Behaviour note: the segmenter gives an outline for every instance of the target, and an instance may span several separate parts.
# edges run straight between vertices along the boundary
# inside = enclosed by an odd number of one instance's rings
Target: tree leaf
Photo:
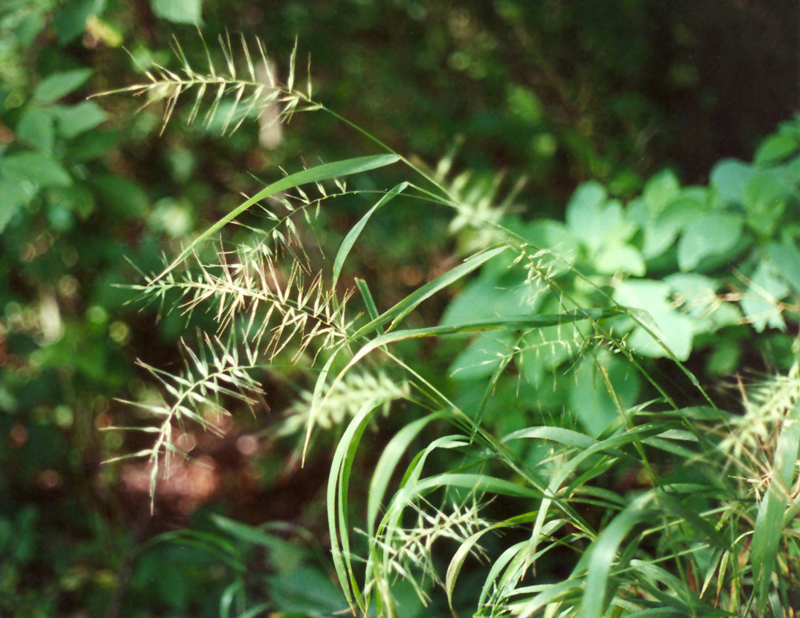
[[[55,110],[58,123],[59,134],[66,139],[70,139],[95,128],[101,124],[108,118],[108,114],[94,101],[86,101],[76,105],[59,107]]]
[[[50,75],[37,85],[33,93],[32,100],[37,103],[44,104],[52,103],[60,99],[81,87],[89,78],[93,72],[89,69],[78,69],[74,70],[61,72]]]
[[[37,107],[30,107],[23,115],[18,124],[16,132],[19,138],[23,141],[35,147],[44,154],[48,155],[52,155],[55,138],[55,129],[54,118],[50,110]]]
[[[156,16],[162,19],[176,23],[200,24],[202,21],[202,0],[151,0],[151,7]]]
[[[14,215],[18,212],[20,208],[30,200],[30,196],[24,190],[19,183],[6,180],[0,180],[0,233],[2,233]]]
[[[680,184],[675,174],[671,170],[666,169],[652,177],[645,186],[643,191],[642,198],[654,215],[661,213],[671,202],[679,197],[680,193]]]
[[[754,162],[758,164],[768,164],[778,162],[797,152],[799,146],[797,137],[787,133],[780,132],[766,138],[757,149],[754,159]]]
[[[755,171],[750,165],[734,159],[724,159],[715,165],[710,176],[710,184],[716,191],[718,197],[724,202],[739,204],[744,203],[744,191],[746,186]]]
[[[720,255],[733,249],[741,239],[743,225],[742,217],[738,215],[718,212],[711,212],[696,218],[683,234],[678,245],[678,260],[680,270],[685,272],[695,269],[704,258]]]
[[[68,173],[57,161],[42,154],[34,152],[22,152],[0,158],[0,175],[8,179],[16,179],[30,182],[39,187],[50,187],[67,186],[72,184],[72,178]]]

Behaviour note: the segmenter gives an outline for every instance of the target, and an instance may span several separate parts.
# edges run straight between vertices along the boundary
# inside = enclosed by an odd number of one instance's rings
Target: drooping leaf
[[[588,551],[589,560],[581,614],[586,618],[603,618],[607,604],[607,594],[608,582],[612,567],[615,563],[619,547],[635,525],[650,515],[649,507],[653,497],[652,493],[646,493],[633,501],[623,512],[619,513],[603,531]]]
[[[377,155],[373,156],[362,157],[321,165],[295,173],[271,184],[226,215],[210,227],[190,244],[172,263],[160,276],[164,276],[187,258],[204,242],[228,223],[236,218],[255,204],[275,194],[307,183],[318,182],[380,168],[395,163],[401,159],[396,155]]]
[[[335,259],[333,268],[332,287],[335,287],[342,269],[344,263],[350,251],[369,220],[370,218],[377,210],[385,205],[408,187],[408,183],[404,182],[396,186],[379,200],[357,223],[350,231],[345,238],[342,243]]]

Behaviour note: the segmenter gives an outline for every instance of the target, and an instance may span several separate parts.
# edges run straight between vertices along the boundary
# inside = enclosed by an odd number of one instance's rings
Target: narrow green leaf
[[[648,507],[654,495],[651,491],[634,500],[626,509],[616,516],[600,535],[588,551],[590,555],[582,605],[582,615],[586,618],[603,618],[606,606],[606,590],[612,565],[615,561],[620,544],[636,524],[649,515]]]
[[[453,594],[455,589],[455,585],[465,560],[472,554],[475,547],[482,536],[491,531],[504,526],[500,525],[495,525],[476,532],[463,542],[456,551],[447,569],[445,583],[445,590],[451,612],[456,615],[453,603]]]
[[[423,496],[437,489],[444,487],[457,487],[472,490],[477,493],[482,493],[486,492],[505,496],[525,498],[542,498],[542,492],[525,486],[518,483],[480,474],[452,473],[446,473],[426,478],[415,483],[410,483],[403,487],[400,493],[405,500],[410,500],[418,496]]]
[[[378,155],[355,158],[322,165],[293,174],[271,184],[226,215],[216,222],[189,245],[156,280],[161,278],[172,270],[188,257],[205,241],[228,223],[236,218],[255,204],[277,193],[291,189],[300,185],[341,177],[375,169],[392,164],[400,160],[398,155]]]
[[[756,586],[757,615],[764,615],[769,596],[770,584],[775,570],[778,550],[784,527],[784,514],[790,501],[792,482],[800,444],[800,401],[793,406],[783,423],[783,427],[778,440],[769,487],[760,505],[753,534],[751,557],[754,581]]]
[[[365,280],[357,278],[355,280],[366,306],[367,312],[371,320],[378,319],[379,315],[376,305],[367,284]],[[383,335],[383,329],[379,327],[379,332]]]
[[[471,323],[430,327],[426,328],[401,330],[387,333],[377,337],[362,347],[348,364],[348,368],[354,365],[365,356],[374,350],[394,342],[416,338],[433,337],[463,333],[499,330],[520,330],[553,326],[588,319],[597,320],[618,315],[616,310],[587,309],[558,314],[554,314],[523,316],[513,316],[504,318],[485,320],[479,320]],[[379,320],[372,323],[383,323],[386,313]]]
[[[332,556],[337,576],[351,609],[356,605],[366,613],[362,597],[352,568],[349,541],[350,528],[347,510],[347,496],[352,464],[360,439],[372,413],[380,403],[373,399],[365,404],[353,418],[344,433],[337,446],[333,459],[327,489],[327,510]]]
[[[346,236],[341,245],[335,259],[333,269],[332,287],[335,287],[341,272],[344,263],[350,251],[372,215],[380,208],[386,204],[408,187],[410,183],[404,182],[397,185],[379,200],[356,224],[349,232]]]
[[[506,436],[501,441],[505,443],[513,440],[524,439],[535,439],[550,440],[578,449],[585,449],[594,446],[598,441],[584,434],[575,431],[557,427],[544,426],[542,427],[533,427],[520,430]]]
[[[446,417],[443,413],[429,415],[408,424],[395,435],[385,448],[372,475],[368,496],[367,521],[369,537],[374,539],[375,533],[375,521],[389,483],[399,461],[410,444],[423,429],[431,422]]]
[[[374,331],[380,327],[393,320],[390,330],[422,302],[437,292],[462,278],[507,249],[507,247],[503,246],[470,257],[461,264],[419,288],[392,307],[377,319],[372,321],[360,329],[351,339],[357,339]]]

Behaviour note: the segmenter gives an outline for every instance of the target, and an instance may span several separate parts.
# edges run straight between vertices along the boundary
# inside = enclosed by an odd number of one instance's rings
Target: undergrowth
[[[215,431],[212,418],[239,404],[257,408],[265,368],[278,377],[289,360],[307,369],[311,384],[290,409],[279,434],[300,436],[302,458],[318,432],[339,431],[326,494],[333,568],[354,615],[403,616],[409,587],[425,605],[443,596],[452,611],[479,616],[795,616],[799,597],[797,519],[800,503],[796,467],[800,430],[800,372],[796,342],[789,370],[741,391],[742,412],[721,410],[709,393],[714,376],[731,374],[750,338],[764,336],[772,329],[795,332],[800,275],[795,231],[789,223],[797,209],[800,127],[795,121],[765,142],[752,165],[725,160],[713,171],[710,186],[683,188],[668,170],[650,181],[641,196],[624,206],[596,182],[580,186],[567,208],[566,221],[526,221],[514,214],[519,185],[502,197],[503,179],[451,174],[452,154],[431,172],[365,134],[383,153],[287,172],[194,239],[162,272],[146,275],[138,290],[151,301],[213,312],[219,329],[185,346],[186,369],[180,376],[146,366],[164,388],[164,402],[137,404],[156,421],[138,430],[154,433],[153,447],[120,457],[149,457],[153,493],[171,455],[186,455],[174,445],[175,436],[190,422]],[[283,120],[300,111],[324,112],[365,133],[314,99],[310,78],[299,90],[293,51],[286,83],[257,81],[255,64],[269,66],[263,45],[235,47],[224,39],[224,70],[216,69],[209,51],[207,71],[197,72],[176,45],[182,72],[157,67],[146,72],[149,81],[123,90],[165,103],[165,124],[185,97],[194,97],[187,119],[211,123],[227,101],[223,131],[231,132],[269,106],[279,105]],[[371,218],[411,200],[449,210],[462,261],[387,308],[377,307],[366,281],[356,279],[356,290],[345,289],[341,277],[348,255]],[[308,256],[316,212],[356,194],[375,203],[343,239],[329,272],[317,272]],[[402,420],[365,481],[358,461],[365,433],[391,415]],[[408,167],[409,179],[385,191],[349,190],[343,178],[397,164]],[[461,288],[438,325],[407,321],[423,302],[453,286]],[[447,377],[416,358],[417,339],[434,338],[453,356]],[[261,225],[249,224],[248,241],[232,246],[218,235],[247,211],[259,211]],[[711,359],[701,374],[684,363],[698,349]],[[351,499],[350,487],[368,482],[366,505]]]

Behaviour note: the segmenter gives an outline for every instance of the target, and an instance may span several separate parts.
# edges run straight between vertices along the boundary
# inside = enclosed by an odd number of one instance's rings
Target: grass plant
[[[710,297],[685,296],[682,309],[676,293],[665,293],[662,313],[637,302],[624,303],[626,289],[661,295],[661,282],[641,282],[645,261],[636,251],[664,238],[647,238],[647,219],[631,224],[623,207],[594,185],[583,186],[569,207],[581,228],[570,237],[561,224],[525,223],[512,215],[518,187],[500,200],[501,177],[483,185],[464,175],[449,179],[452,156],[430,172],[365,133],[380,154],[304,168],[268,185],[197,237],[161,272],[146,276],[138,291],[150,299],[213,312],[220,331],[185,346],[187,365],[182,376],[147,368],[164,385],[165,403],[140,405],[155,418],[153,447],[130,455],[150,458],[153,490],[169,454],[179,453],[171,441],[183,422],[214,428],[207,418],[238,404],[253,405],[263,394],[258,372],[292,361],[308,367],[313,384],[291,409],[282,433],[302,435],[303,457],[315,432],[340,428],[327,488],[327,511],[333,568],[354,615],[403,616],[408,582],[423,604],[444,602],[455,615],[531,617],[794,616],[800,606],[797,531],[800,498],[796,469],[800,431],[800,365],[742,392],[742,415],[715,406],[709,383],[683,363],[690,355],[677,342],[683,318],[693,334],[749,321],[709,284]],[[365,280],[346,290],[341,277],[348,255],[371,218],[412,199],[452,211],[451,231],[466,254],[463,260],[388,307],[378,307]],[[294,49],[286,83],[259,84],[254,64],[269,66],[263,44],[255,55],[243,38],[239,49],[223,38],[224,71],[216,68],[209,51],[207,71],[195,71],[176,43],[182,73],[161,67],[145,73],[149,81],[123,90],[164,103],[166,124],[185,96],[195,99],[186,118],[211,123],[228,100],[223,132],[230,132],[271,104],[280,104],[284,121],[300,111],[327,113],[355,127],[314,99],[310,78],[300,91]],[[315,212],[351,195],[371,196],[371,192],[346,188],[343,178],[398,164],[407,165],[409,179],[374,196],[374,205],[343,240],[329,272],[315,273],[306,253]],[[372,468],[365,505],[351,498],[366,432],[387,417],[403,419]],[[423,338],[435,338],[457,357],[447,377],[407,353]],[[463,289],[438,325],[410,320],[422,303],[455,286]],[[219,236],[225,226],[258,209],[264,226],[250,225],[249,241],[231,248]],[[524,399],[560,389],[567,395],[546,413]],[[697,284],[706,274],[682,267],[668,285]],[[681,265],[692,262],[690,228],[680,231],[687,239]],[[788,316],[792,308],[773,296],[771,307]],[[725,256],[726,247],[696,260]],[[735,316],[710,325],[723,311]]]

